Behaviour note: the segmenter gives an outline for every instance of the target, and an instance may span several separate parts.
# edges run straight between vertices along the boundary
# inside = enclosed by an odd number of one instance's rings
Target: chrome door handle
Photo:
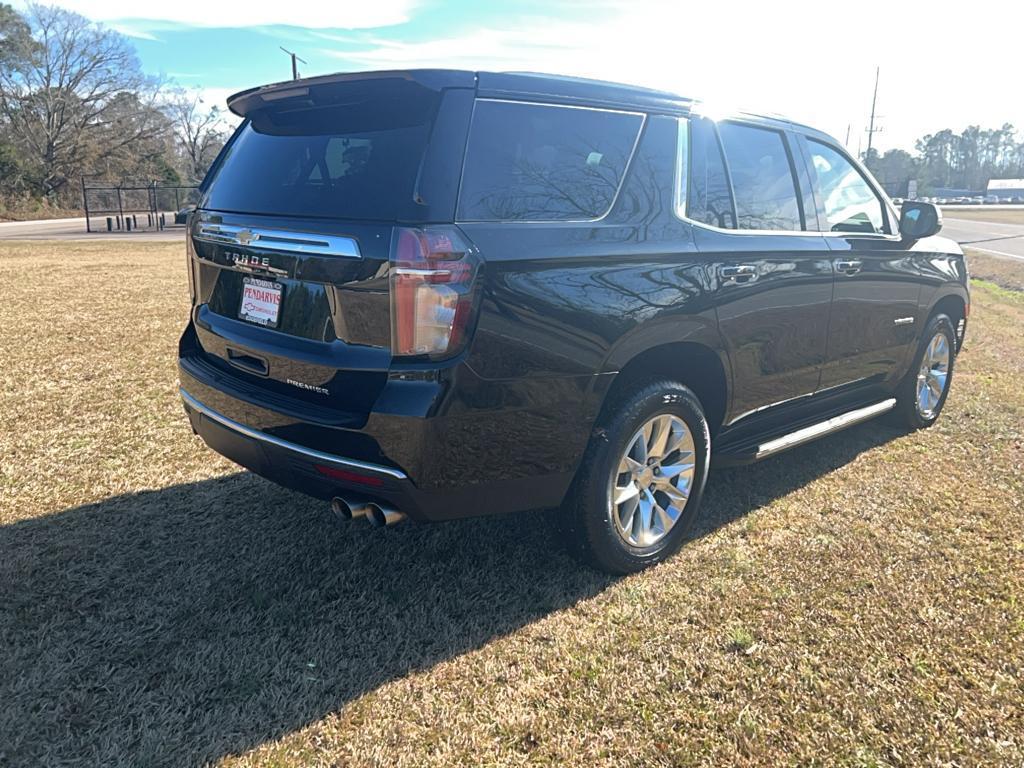
[[[849,275],[853,275],[859,273],[862,267],[862,262],[858,260],[838,260],[834,262],[836,271]]]
[[[750,282],[756,279],[758,270],[757,265],[737,265],[733,266],[723,266],[719,268],[719,274],[724,284],[740,284]]]

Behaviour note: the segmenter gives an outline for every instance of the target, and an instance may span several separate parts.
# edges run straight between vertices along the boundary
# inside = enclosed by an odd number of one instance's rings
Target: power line
[[[300,58],[296,53],[284,48],[283,46],[278,46],[282,51],[289,55],[291,59],[292,75],[292,79],[299,79],[299,74],[297,66],[297,62],[301,62],[304,64],[309,64],[305,60]]]

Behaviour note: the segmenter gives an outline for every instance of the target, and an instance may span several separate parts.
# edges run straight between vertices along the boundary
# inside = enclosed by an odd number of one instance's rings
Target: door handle
[[[836,271],[848,275],[854,275],[860,272],[862,267],[862,262],[858,260],[836,260],[834,263]]]
[[[733,266],[723,266],[719,268],[719,274],[724,284],[738,284],[747,283],[753,281],[757,276],[758,269],[756,265],[735,265]]]

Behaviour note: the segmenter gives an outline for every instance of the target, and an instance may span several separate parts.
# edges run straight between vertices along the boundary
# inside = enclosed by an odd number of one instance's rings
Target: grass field
[[[934,429],[908,435],[876,421],[750,468],[713,473],[698,537],[671,561],[647,573],[615,581],[578,568],[551,539],[544,514],[380,531],[335,525],[323,504],[272,486],[215,456],[191,435],[177,398],[174,355],[187,307],[182,246],[174,244],[89,243],[1,244],[0,364],[0,765],[450,766],[455,765],[1022,765],[1024,758],[1024,299],[989,282],[976,285],[968,336],[946,412]]]
[[[972,277],[993,283],[1002,288],[1017,292],[1024,292],[1024,261],[995,256],[977,251],[968,247],[966,250],[969,272]]]
[[[999,223],[1024,224],[1024,205],[1016,209],[987,209],[983,206],[941,206],[943,217],[953,219],[961,219]]]

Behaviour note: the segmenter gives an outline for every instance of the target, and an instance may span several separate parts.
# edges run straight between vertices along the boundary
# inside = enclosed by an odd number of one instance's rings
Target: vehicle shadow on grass
[[[562,552],[543,513],[377,531],[360,522],[339,528],[323,504],[241,472],[228,477],[122,496],[0,528],[0,764],[165,765],[197,764],[244,751],[309,724],[388,681],[468,651],[600,592],[615,580],[580,567]],[[714,472],[695,537],[706,534],[772,499],[787,494],[900,433],[882,424],[868,424],[757,466]]]

